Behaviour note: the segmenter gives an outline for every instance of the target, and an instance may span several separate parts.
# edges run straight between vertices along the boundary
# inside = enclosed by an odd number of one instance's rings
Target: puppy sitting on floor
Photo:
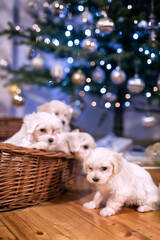
[[[100,213],[101,216],[110,216],[118,213],[124,204],[129,206],[136,205],[139,212],[153,211],[159,209],[160,205],[160,187],[158,188],[154,183],[149,173],[141,167],[133,163],[128,162],[123,158],[121,154],[112,151],[106,148],[96,148],[90,152],[89,156],[84,162],[84,169],[87,174],[87,180],[91,183],[96,183],[97,191],[92,201],[85,203],[83,206],[89,209],[99,208],[100,203],[105,201],[106,207],[101,210]]]
[[[54,135],[59,133],[61,130],[61,124],[59,120],[56,116],[55,114],[50,114],[45,112],[41,112],[39,113],[35,113],[27,115],[24,117],[22,126],[21,128],[17,133],[3,143],[10,143],[19,146],[32,148],[43,149],[47,150],[53,143],[54,139]]]
[[[66,132],[70,131],[70,123],[72,118],[75,113],[75,112],[72,107],[66,104],[61,101],[57,100],[53,100],[53,101],[46,103],[38,107],[38,112],[42,112],[55,113],[56,116],[60,119],[62,126],[62,131]]]
[[[84,161],[83,160],[91,149],[93,149],[97,146],[96,145],[94,138],[88,133],[84,132],[79,132],[79,130],[78,129],[71,132],[63,132],[55,136],[55,140],[53,144],[50,146],[49,150],[61,151],[67,154],[70,153],[74,153],[77,159],[79,159],[80,161]]]

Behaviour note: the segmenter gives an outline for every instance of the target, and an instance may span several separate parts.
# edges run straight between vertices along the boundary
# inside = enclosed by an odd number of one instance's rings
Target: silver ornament
[[[82,41],[82,47],[90,52],[94,52],[97,48],[98,47],[97,40],[91,37],[89,38],[87,38]]]
[[[59,63],[57,63],[52,69],[51,67],[50,74],[51,76],[56,79],[57,82],[60,82],[62,78],[64,71],[62,65]]]
[[[38,10],[39,6],[38,1],[36,0],[27,0],[25,6],[26,11],[31,14],[33,14]]]
[[[105,79],[106,75],[104,71],[101,67],[97,66],[93,72],[92,73],[92,80],[97,83],[103,83]]]
[[[143,126],[148,128],[153,127],[154,127],[157,122],[157,120],[154,116],[150,115],[145,115],[147,116],[143,116],[141,121]]]
[[[118,66],[111,72],[111,76],[110,76],[113,83],[118,84],[123,84],[121,83],[125,82],[126,78],[126,73],[122,70],[120,66]]]
[[[38,55],[31,60],[31,65],[33,69],[33,70],[38,71],[42,70],[44,67],[44,61],[42,57],[38,54]]]
[[[99,29],[100,33],[103,34],[108,34],[112,32],[114,30],[115,26],[113,20],[106,15],[108,14],[104,11],[102,11],[101,14],[103,17],[101,17],[98,21],[96,25],[96,28]]]
[[[111,92],[108,92],[104,94],[103,97],[105,101],[111,102],[115,102],[117,99],[117,95],[116,94]]]
[[[145,87],[145,82],[140,78],[139,77],[137,73],[136,73],[133,78],[130,78],[127,83],[127,89],[132,93],[139,93],[143,91]]]

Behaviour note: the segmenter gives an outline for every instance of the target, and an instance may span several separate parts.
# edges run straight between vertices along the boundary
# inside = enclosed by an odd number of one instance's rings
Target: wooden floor
[[[64,194],[58,199],[29,208],[7,212],[0,213],[0,240],[11,240],[15,239],[24,240],[98,240],[121,240],[125,239],[129,240],[133,239],[134,240],[138,239],[143,240],[160,240],[160,210],[154,212],[142,213],[138,213],[135,209],[129,208],[123,208],[119,214],[109,217],[102,217],[98,214],[100,210],[89,210],[82,207],[83,203],[91,199],[94,193],[90,185],[86,181],[84,177],[79,177],[76,186],[72,190]],[[151,175],[156,183],[160,182],[160,169],[150,170]]]

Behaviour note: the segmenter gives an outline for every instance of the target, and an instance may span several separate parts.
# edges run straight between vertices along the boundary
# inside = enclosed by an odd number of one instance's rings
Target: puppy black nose
[[[62,119],[62,124],[65,125],[65,121],[63,120]]]
[[[99,180],[99,179],[95,177],[92,179],[94,182],[98,182]]]
[[[50,143],[51,143],[55,140],[53,138],[49,138],[48,141]]]

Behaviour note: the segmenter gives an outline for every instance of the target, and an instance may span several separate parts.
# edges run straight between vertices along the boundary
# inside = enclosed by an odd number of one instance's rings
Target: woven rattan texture
[[[22,118],[10,117],[0,117],[0,140],[5,140],[12,136],[17,132],[18,132],[21,127],[22,123]]]
[[[4,211],[27,207],[28,206],[32,206],[45,201],[56,197],[65,190],[70,188],[75,181],[77,176],[78,162],[73,155],[69,154],[67,155],[60,152],[44,151],[35,149],[19,147],[9,144],[0,143],[0,211]]]

